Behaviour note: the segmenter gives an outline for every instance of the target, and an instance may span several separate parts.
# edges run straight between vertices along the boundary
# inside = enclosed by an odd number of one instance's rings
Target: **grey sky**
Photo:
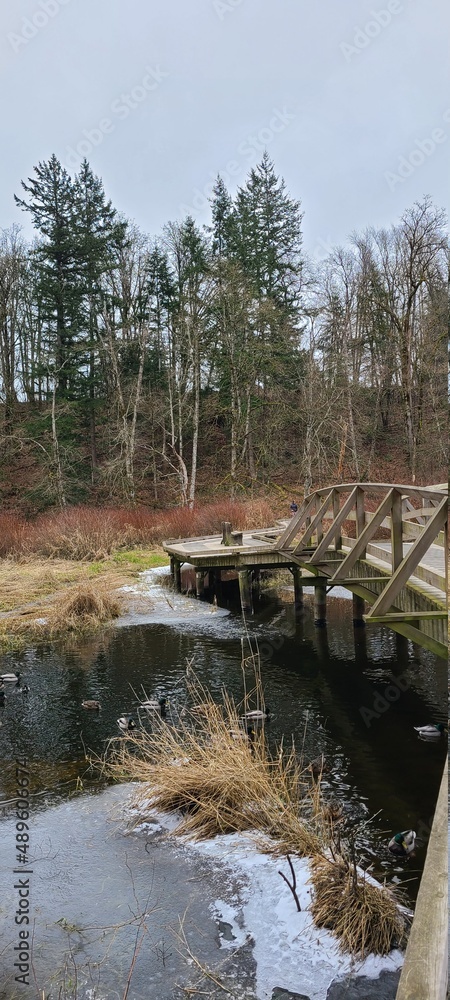
[[[165,222],[181,217],[188,207],[201,224],[209,218],[204,206],[209,184],[218,172],[228,173],[232,193],[267,147],[292,196],[302,200],[306,249],[322,257],[328,244],[343,242],[353,229],[390,224],[415,200],[428,192],[439,205],[446,204],[450,139],[450,96],[446,89],[448,74],[448,3],[444,0],[233,0],[21,0],[5,3],[0,12],[0,51],[2,59],[2,181],[0,193],[0,228],[19,221],[30,236],[29,218],[15,208],[12,197],[37,162],[55,153],[68,166],[78,166],[77,146],[101,176],[114,205],[148,232],[157,234]]]

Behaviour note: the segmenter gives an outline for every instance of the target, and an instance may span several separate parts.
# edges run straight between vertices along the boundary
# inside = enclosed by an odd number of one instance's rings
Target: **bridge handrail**
[[[404,496],[415,496],[426,499],[434,499],[440,501],[448,494],[448,488],[439,489],[434,487],[421,487],[404,484],[392,484],[367,482],[352,482],[354,483],[334,484],[316,489],[305,495],[304,501],[308,501],[315,496],[324,496],[332,490],[338,493],[352,491],[358,486],[365,492],[373,491],[388,492],[394,488]]]

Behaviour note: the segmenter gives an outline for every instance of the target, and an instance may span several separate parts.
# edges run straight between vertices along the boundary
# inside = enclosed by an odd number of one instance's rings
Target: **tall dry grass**
[[[225,692],[222,705],[217,705],[194,676],[187,683],[190,707],[185,708],[176,726],[169,725],[157,715],[151,731],[143,730],[130,734],[126,741],[114,741],[112,754],[105,763],[106,772],[116,779],[143,782],[143,787],[136,792],[135,802],[141,814],[150,808],[181,812],[181,817],[177,832],[197,839],[212,837],[220,833],[255,830],[274,839],[277,850],[294,852],[302,856],[318,850],[319,841],[314,829],[314,812],[308,793],[309,785],[294,751],[269,754],[264,729],[255,732],[250,740],[240,717],[240,709]]]
[[[112,552],[138,545],[155,545],[166,539],[220,533],[222,521],[230,521],[235,529],[264,527],[273,522],[274,513],[269,503],[264,501],[234,502],[225,500],[191,509],[183,507],[160,511],[149,508],[94,508],[82,506],[42,514],[31,522],[10,513],[0,514],[0,557],[24,557],[35,555],[51,558],[64,558],[76,560],[96,560],[107,558]]]
[[[255,666],[256,681],[252,692],[245,691],[243,705],[239,706],[224,692],[221,706],[216,704],[209,693],[191,672],[187,680],[188,703],[176,723],[156,717],[150,731],[143,729],[112,741],[103,767],[114,780],[139,782],[140,787],[133,797],[139,824],[156,809],[181,813],[175,833],[197,839],[208,838],[225,833],[252,831],[262,848],[275,853],[311,857],[314,894],[312,913],[317,925],[332,930],[337,936],[343,949],[360,958],[370,953],[386,954],[404,939],[404,924],[394,892],[370,881],[357,867],[351,852],[346,853],[341,831],[336,838],[336,824],[339,820],[321,798],[320,776],[314,778],[294,749],[281,746],[273,756],[269,752],[263,728],[249,740],[239,715],[252,699],[264,704],[257,657],[252,654],[243,664],[243,676],[249,660]]]

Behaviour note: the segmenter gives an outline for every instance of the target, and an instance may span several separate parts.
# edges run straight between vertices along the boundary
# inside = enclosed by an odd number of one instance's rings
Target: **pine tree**
[[[31,214],[33,224],[41,236],[35,250],[39,292],[42,304],[43,317],[47,327],[47,336],[49,351],[49,369],[58,383],[57,397],[70,398],[74,392],[77,364],[73,348],[82,324],[81,300],[82,292],[78,278],[79,257],[75,231],[75,209],[74,186],[70,176],[53,153],[48,162],[40,162],[35,169],[36,178],[28,178],[29,183],[22,182],[23,189],[29,196],[29,201],[15,196],[16,205]]]
[[[96,400],[102,385],[101,370],[98,361],[98,318],[103,297],[102,280],[115,264],[118,250],[123,246],[127,236],[127,223],[119,218],[116,210],[106,198],[102,181],[93,172],[86,158],[74,180],[74,204],[75,208],[74,231],[74,244],[77,256],[77,281],[82,294],[83,336],[78,348],[79,378],[80,382],[78,392],[80,398],[88,403],[88,412],[91,459],[91,475],[94,482],[97,463],[96,424]]]
[[[234,217],[233,210],[233,203],[225,184],[219,174],[213,189],[213,196],[210,200],[211,204],[212,220],[212,227],[207,227],[207,231],[212,234],[211,245],[212,255],[215,257],[225,257],[229,256],[233,238]]]
[[[259,165],[250,171],[246,185],[237,192],[233,231],[232,236],[235,254],[244,272],[252,281],[258,296],[268,296],[285,314],[294,315],[298,307],[301,286],[302,266],[301,248],[302,243],[300,203],[288,197],[284,180],[276,176],[273,164],[266,151]]]

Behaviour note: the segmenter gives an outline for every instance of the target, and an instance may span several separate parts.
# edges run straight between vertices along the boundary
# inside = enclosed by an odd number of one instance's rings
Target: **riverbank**
[[[167,565],[167,556],[159,546],[145,548],[141,547],[113,553],[103,560],[81,561],[57,558],[42,558],[30,556],[21,560],[9,559],[0,560],[0,652],[25,648],[28,644],[66,638],[71,635],[95,631],[104,627],[120,614],[126,614],[136,607],[144,611],[151,607],[151,598],[137,589],[124,590],[132,581],[136,582],[141,571]],[[80,613],[68,614],[72,601],[78,603]]]

